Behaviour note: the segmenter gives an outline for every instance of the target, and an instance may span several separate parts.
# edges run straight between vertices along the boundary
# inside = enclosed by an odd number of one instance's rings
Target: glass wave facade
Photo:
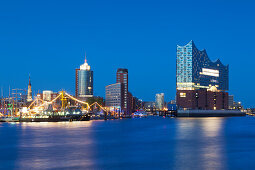
[[[196,47],[193,41],[190,41],[187,45],[183,46],[177,45],[177,57],[176,74],[177,90],[193,90],[198,89],[205,88],[209,89],[211,86],[215,86],[218,90],[225,91],[229,90],[229,67],[222,64],[220,60],[213,62],[210,60],[205,50],[200,51]]]

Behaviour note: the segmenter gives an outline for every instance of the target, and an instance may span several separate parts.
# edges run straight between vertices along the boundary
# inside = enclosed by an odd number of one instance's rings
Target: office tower
[[[130,102],[131,104],[129,97],[130,95],[128,93],[128,69],[123,68],[119,68],[117,71],[116,78],[116,83],[121,83],[123,84],[124,92],[124,99],[123,97],[124,103],[123,109],[125,113],[126,114],[131,114]]]
[[[121,112],[125,110],[123,110],[124,106],[124,84],[122,83],[114,83],[116,84],[112,84],[105,87],[106,96],[105,97],[105,106],[111,109],[112,110],[119,110]]]
[[[31,102],[32,100],[32,91],[31,84],[30,75],[29,77],[29,81],[27,95],[27,102]]]
[[[156,109],[159,110],[163,110],[164,106],[164,93],[158,93],[160,94],[156,94],[155,97]]]
[[[93,97],[93,72],[88,64],[85,55],[85,63],[81,65],[79,69],[76,69],[76,97],[82,98]]]
[[[210,60],[205,50],[199,51],[192,40],[187,45],[183,46],[177,46],[177,52],[176,75],[176,86],[177,92],[176,96],[177,104],[180,108],[193,109],[206,109],[211,110],[228,109],[228,95],[227,91],[229,87],[229,80],[228,76],[229,72],[229,65],[223,65],[219,59],[214,62]]]

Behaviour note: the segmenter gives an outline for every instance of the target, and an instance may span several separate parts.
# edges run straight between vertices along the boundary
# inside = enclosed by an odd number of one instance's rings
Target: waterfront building
[[[243,107],[241,102],[239,101],[240,102],[236,102],[234,101],[232,109],[235,110],[241,110],[245,107]]]
[[[197,89],[195,90],[178,90],[177,93],[177,105],[182,108],[191,109],[211,110],[217,110],[228,109],[228,93],[226,92],[212,90],[202,89]]]
[[[93,95],[93,72],[88,64],[85,55],[85,63],[81,65],[79,69],[76,69],[76,88],[75,93],[76,91],[76,97],[81,98],[85,98],[92,97]]]
[[[132,108],[131,104],[132,96],[131,98],[132,94],[130,93],[129,95],[128,86],[128,69],[123,68],[119,68],[117,71],[116,76],[116,83],[122,83],[123,85],[124,94],[123,98],[124,102],[123,109],[126,115],[127,114],[131,114],[132,110],[131,112],[131,106]]]
[[[141,104],[143,104],[142,100],[137,98],[138,97],[134,97],[133,96],[132,101],[133,99],[132,104],[133,102],[132,107],[132,112],[134,113],[135,112],[143,109],[143,105]]]
[[[229,87],[229,80],[228,76],[229,70],[229,65],[223,65],[219,59],[214,62],[210,60],[205,50],[200,51],[196,47],[193,41],[190,41],[186,46],[182,46],[177,45],[177,68],[176,72],[177,76],[176,75],[177,83],[177,90],[192,90],[204,88],[210,89],[210,86],[215,86],[219,90],[223,91],[227,91]]]
[[[59,94],[59,93],[51,91],[52,90],[43,90],[43,92],[42,93],[38,93],[37,96],[38,99],[41,99],[38,101],[50,101],[56,98]],[[58,99],[57,101],[59,101]]]
[[[105,106],[111,110],[113,111],[114,109],[115,111],[117,110],[121,112],[124,111],[124,84],[122,83],[114,83],[116,84],[112,84],[105,87]]]
[[[44,90],[43,93],[43,101],[51,101],[53,98],[52,99],[53,91],[48,90]]]
[[[229,95],[228,97],[228,101],[229,109],[233,109],[234,105],[234,95]]]
[[[36,105],[40,105],[42,104],[46,101],[47,102],[49,102],[55,99],[59,96],[59,93],[58,92],[54,92],[50,90],[43,90],[42,93],[37,93],[37,97],[36,98],[38,99],[36,103],[38,104]],[[53,102],[55,103],[53,104],[54,103],[47,103],[49,104],[44,106],[44,110],[48,112],[52,112],[53,110],[53,105],[55,105],[55,107],[56,107],[60,108],[62,104],[62,102],[60,98],[59,98]],[[70,102],[71,106],[73,104],[72,101]]]
[[[156,109],[159,110],[163,110],[164,106],[164,93],[160,93],[155,95],[155,99]]]
[[[170,104],[176,104],[176,100],[172,100],[171,99]]]
[[[133,98],[133,97],[132,93],[128,91],[128,94],[127,103],[128,101],[127,106],[128,106],[127,111],[128,114],[132,114],[133,110],[134,103]],[[125,99],[124,100],[125,102]]]
[[[147,101],[143,102],[143,110],[147,112],[155,112],[156,110],[156,103],[153,101]]]
[[[30,75],[29,76],[29,81],[27,93],[27,102],[32,102],[33,98],[32,100],[32,88],[31,84]]]
[[[176,104],[172,104],[170,101],[167,105],[168,112],[169,111],[171,111],[172,112],[177,110],[177,108]]]
[[[223,65],[219,59],[214,62],[210,60],[205,50],[199,51],[192,40],[187,45],[183,46],[177,45],[176,78],[176,87],[177,91],[176,98],[177,105],[181,108],[192,109],[211,109],[215,110],[222,109],[228,109],[228,93],[226,92],[229,88],[229,65]]]

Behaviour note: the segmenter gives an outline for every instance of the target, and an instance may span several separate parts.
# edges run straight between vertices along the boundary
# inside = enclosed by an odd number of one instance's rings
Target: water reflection
[[[223,129],[222,130],[222,126],[224,119],[225,118],[205,118],[201,120],[202,130],[204,136],[209,137],[214,137],[219,136]]]
[[[149,117],[142,119],[129,119],[106,121],[74,122],[50,123],[24,123],[10,124],[6,123],[0,124],[0,165],[0,169],[88,169],[252,169],[254,165],[252,157],[255,152],[255,133],[253,129],[255,129],[254,118],[178,118],[172,119],[157,117]]]
[[[69,128],[67,129],[73,128],[90,127],[93,123],[95,121],[84,121],[78,122],[78,121],[76,122],[26,122],[18,123],[20,122],[16,123],[16,124],[21,126],[24,130],[27,127],[32,128],[30,127],[35,128],[62,128],[60,129],[65,128]]]
[[[93,162],[90,158],[94,157],[93,156],[93,141],[91,137],[91,127],[94,121],[90,121],[86,122],[65,122],[33,123],[21,123],[16,125],[20,127],[18,148],[17,161],[16,167],[27,169],[38,168],[42,169],[53,168],[75,168],[83,166],[86,167],[92,166]]]
[[[224,130],[223,128],[224,118],[206,118],[202,123],[203,136],[208,138],[206,139],[208,139],[204,147],[201,147],[201,159],[203,160],[203,164],[202,165],[203,169],[217,168],[218,169],[226,169],[227,164],[226,163],[225,153],[224,149],[225,147],[225,143],[223,135]]]
[[[225,169],[226,163],[224,149],[225,142],[222,136],[224,118],[191,118],[189,119],[179,119],[177,125],[177,135],[175,151],[175,165],[176,169],[184,169],[186,168],[191,169],[195,169],[198,165],[203,169]]]

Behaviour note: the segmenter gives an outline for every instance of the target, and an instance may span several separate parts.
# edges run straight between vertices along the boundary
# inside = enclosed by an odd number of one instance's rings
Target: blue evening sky
[[[0,55],[1,59],[0,86],[4,88],[5,95],[7,95],[9,85],[13,88],[27,88],[29,72],[31,74],[32,86],[33,91],[51,90],[56,91],[64,89],[73,94],[75,90],[75,71],[84,61],[84,54],[86,50],[88,62],[94,71],[94,94],[104,96],[105,86],[116,82],[115,75],[117,68],[122,67],[129,69],[129,90],[136,96],[144,100],[154,100],[156,93],[165,92],[166,101],[174,99],[176,83],[176,44],[184,45],[193,39],[199,49],[206,49],[209,56],[213,61],[219,57],[224,64],[230,64],[230,93],[235,95],[235,100],[242,101],[246,107],[255,107],[254,102],[255,92],[253,86],[255,82],[254,76],[255,46],[255,29],[255,1],[239,0],[184,0],[180,1],[164,0],[63,0],[56,1],[50,0],[7,0],[0,2]]]

